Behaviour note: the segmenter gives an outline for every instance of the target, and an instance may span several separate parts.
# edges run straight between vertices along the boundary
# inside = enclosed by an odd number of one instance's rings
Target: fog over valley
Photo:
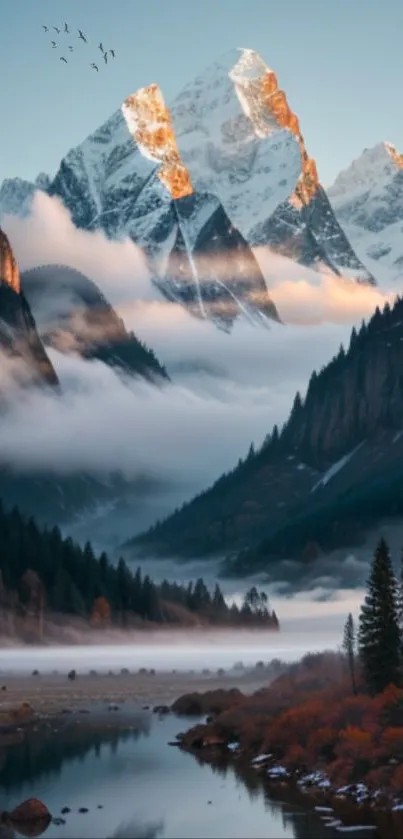
[[[312,370],[322,367],[338,350],[340,343],[348,344],[351,327],[391,296],[387,291],[356,284],[294,265],[290,260],[256,250],[257,257],[269,278],[269,287],[285,324],[270,323],[267,329],[257,328],[240,318],[229,335],[208,321],[194,318],[181,306],[163,300],[152,284],[142,252],[130,241],[109,241],[101,231],[93,233],[76,229],[60,200],[36,193],[32,214],[25,218],[6,216],[1,221],[14,249],[21,271],[43,264],[69,265],[93,279],[128,327],[152,348],[172,379],[157,388],[143,380],[122,376],[106,364],[49,348],[48,354],[60,380],[61,393],[16,392],[7,412],[1,417],[0,458],[14,467],[45,468],[68,474],[80,468],[103,475],[115,470],[141,482],[141,493],[135,493],[133,504],[112,510],[104,506],[71,527],[76,538],[92,538],[100,547],[116,545],[145,528],[206,487],[245,456],[252,442],[258,447],[276,422],[280,427],[288,415],[297,389],[304,393]],[[35,317],[43,329],[52,322],[52,290]]]

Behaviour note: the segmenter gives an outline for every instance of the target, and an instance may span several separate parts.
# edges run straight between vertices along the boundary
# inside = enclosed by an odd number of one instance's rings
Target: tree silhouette
[[[352,690],[355,696],[357,693],[355,670],[356,637],[354,621],[352,615],[350,612],[349,614],[344,627],[344,633],[342,646],[347,659],[349,672],[351,681]]]
[[[359,639],[359,648],[366,684],[371,693],[379,693],[391,684],[399,685],[400,679],[400,636],[397,609],[397,587],[392,565],[388,546],[385,540],[381,538],[374,554],[365,600],[360,612]]]

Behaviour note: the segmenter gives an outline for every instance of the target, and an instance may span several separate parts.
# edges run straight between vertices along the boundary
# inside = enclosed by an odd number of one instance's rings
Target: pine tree
[[[351,333],[349,347],[349,351],[350,353],[357,344],[358,337],[356,328],[353,326]]]
[[[214,590],[213,599],[213,606],[215,610],[226,612],[226,604],[225,599],[218,583],[217,583]]]
[[[355,671],[355,662],[356,640],[355,626],[352,614],[350,612],[349,614],[344,627],[344,633],[342,646],[347,659],[351,682],[352,690],[355,696],[357,693]]]
[[[382,537],[375,551],[364,604],[361,609],[359,633],[359,648],[366,684],[371,693],[375,694],[382,691],[390,684],[399,684],[400,678],[400,636],[397,609],[397,587],[389,552],[389,548],[386,542]]]
[[[255,454],[255,451],[253,441],[250,445],[247,456],[247,461],[249,461],[253,459]]]
[[[298,415],[301,410],[303,406],[302,399],[299,391],[297,391],[295,395],[291,412],[291,414],[290,418],[293,418]]]

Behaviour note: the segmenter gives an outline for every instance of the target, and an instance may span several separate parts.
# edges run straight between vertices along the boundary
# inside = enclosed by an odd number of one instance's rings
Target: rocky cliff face
[[[297,394],[291,414],[280,434],[275,428],[258,452],[252,453],[229,474],[220,478],[214,485],[144,536],[133,540],[132,547],[157,551],[171,556],[175,553],[190,556],[217,553],[223,555],[251,546],[253,551],[242,556],[242,568],[253,569],[273,557],[299,558],[309,541],[315,540],[324,549],[352,542],[386,515],[403,516],[403,498],[399,489],[403,475],[403,302],[400,298],[392,310],[387,305],[382,313],[377,309],[369,324],[363,326],[358,334],[353,330],[347,354],[343,350],[319,373],[312,376],[304,399]],[[258,548],[262,539],[266,547]]]
[[[62,352],[75,352],[88,359],[98,359],[124,373],[131,375],[138,375],[154,381],[168,380],[167,373],[152,351],[148,348],[132,333],[128,333],[122,321],[94,283],[81,273],[64,266],[46,265],[23,272],[21,279],[22,287],[34,314],[41,338],[46,346],[50,346]]]
[[[18,294],[21,292],[19,270],[7,237],[0,227],[0,277],[3,282]]]
[[[280,321],[276,306],[269,296],[264,278],[253,252],[238,230],[234,227],[217,198],[211,195],[194,193],[172,201],[169,215],[166,219],[166,230],[172,246],[165,255],[163,272],[154,278],[154,282],[167,299],[184,304],[194,316],[211,320],[220,328],[229,331],[237,317],[241,315],[253,323],[268,325],[270,320]]]
[[[129,236],[146,250],[157,286],[168,298],[177,300],[228,329],[240,312],[261,323],[276,314],[262,275],[247,256],[253,274],[248,278],[242,264],[248,248],[264,245],[314,269],[345,275],[361,282],[374,283],[374,278],[358,258],[335,217],[318,177],[315,162],[308,153],[298,120],[279,85],[275,74],[253,50],[232,50],[185,87],[167,110],[160,89],[154,84],[128,97],[123,107],[85,141],[67,154],[51,184],[41,176],[41,188],[63,200],[78,228],[102,229],[113,238]],[[232,298],[225,319],[215,317],[218,286],[216,270],[199,278],[190,241],[210,236],[211,249],[216,261],[216,232],[212,222],[224,215],[242,241],[239,270],[235,270],[232,254],[231,269],[220,287],[220,312]],[[14,212],[19,200],[24,213],[29,201],[29,184],[5,182],[0,191],[0,210]],[[182,265],[184,249],[188,252],[186,271],[191,279],[183,284],[165,270],[177,259]],[[184,217],[181,211],[183,201],[191,198],[198,211]],[[227,250],[233,246],[221,233],[221,274]],[[205,300],[195,305],[190,287],[205,289]],[[232,280],[244,271],[241,288]],[[214,213],[218,202],[221,206],[220,213]],[[244,291],[248,285],[250,293],[246,299]]]
[[[46,384],[54,386],[58,384],[57,376],[38,335],[35,322],[28,303],[20,287],[20,277],[18,267],[8,240],[4,232],[0,228],[0,348],[10,361],[15,362],[12,372],[12,379],[25,384],[33,382]]]

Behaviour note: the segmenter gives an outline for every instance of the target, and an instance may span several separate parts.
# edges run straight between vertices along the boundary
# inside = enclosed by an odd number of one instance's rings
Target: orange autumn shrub
[[[366,777],[366,784],[373,789],[379,789],[384,788],[390,785],[393,774],[393,767],[389,766],[381,765],[369,771]]]
[[[354,763],[351,759],[339,758],[328,766],[327,772],[332,783],[337,786],[342,786],[351,782],[354,777]]]
[[[252,696],[242,696],[239,702],[217,716],[214,725],[220,735],[240,742],[242,751],[253,754],[268,753],[289,768],[310,771],[323,768],[336,788],[354,782],[365,782],[375,789],[392,789],[400,794],[403,788],[403,690],[390,686],[380,695],[372,697],[362,692],[354,696],[343,659],[335,654],[309,656]]]
[[[94,600],[91,613],[91,623],[95,626],[109,626],[111,621],[111,610],[110,605],[108,601],[104,596],[100,596]]]
[[[299,767],[305,763],[306,755],[305,751],[303,747],[297,744],[294,744],[288,747],[284,755],[283,761],[286,766],[291,769],[295,769]]]
[[[356,726],[349,726],[340,732],[340,738],[335,750],[337,756],[345,759],[349,759],[353,761],[371,758],[373,747],[372,737],[371,733],[364,730]]]
[[[267,741],[273,749],[283,752],[287,747],[293,744],[298,744],[302,746],[306,744],[308,734],[315,727],[319,725],[324,712],[323,704],[320,699],[313,699],[298,706],[294,709],[289,709],[281,713],[273,721],[269,727],[267,734]]]
[[[395,727],[403,724],[403,691],[395,686],[391,684],[379,697],[375,697],[374,704],[378,711],[378,717],[382,725]]]
[[[385,759],[398,759],[399,761],[403,760],[403,727],[389,727],[384,729],[380,735],[379,742],[379,756]]]
[[[338,729],[346,728],[349,726],[358,726],[362,725],[364,715],[370,711],[373,701],[369,696],[362,695],[356,696],[347,696],[339,703],[330,702],[325,713],[325,717],[327,724]]]
[[[267,717],[264,715],[254,715],[253,717],[249,718],[238,727],[238,737],[241,748],[249,748],[255,751],[259,751],[264,742],[266,736],[268,724]]]
[[[314,759],[317,757],[329,760],[334,759],[334,750],[339,738],[339,734],[336,728],[326,727],[319,727],[321,728],[316,728],[308,735],[306,750],[310,757]]]

